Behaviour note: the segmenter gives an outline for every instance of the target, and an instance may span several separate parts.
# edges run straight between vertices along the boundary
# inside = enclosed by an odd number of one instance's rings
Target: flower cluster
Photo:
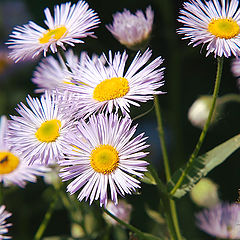
[[[71,48],[63,55],[58,50],[58,46],[64,49],[66,44],[73,46],[77,43],[82,43],[82,38],[95,35],[90,30],[97,27],[100,21],[96,13],[88,8],[88,4],[81,0],[76,4],[67,3],[55,6],[53,17],[48,8],[45,10],[47,30],[32,22],[22,27],[16,27],[11,35],[11,39],[6,43],[10,45],[10,57],[16,61],[35,56],[42,52],[45,57],[48,50],[53,53],[58,52],[58,57],[48,56],[41,61],[33,74],[32,80],[37,86],[36,92],[42,94],[40,98],[28,96],[26,100],[27,104],[21,102],[16,109],[18,116],[12,115],[9,121],[8,142],[13,152],[30,168],[36,164],[46,166],[59,165],[62,181],[71,181],[66,190],[72,194],[80,190],[78,197],[79,201],[90,199],[90,204],[95,200],[100,200],[100,206],[106,206],[109,198],[116,204],[118,203],[118,195],[130,194],[140,187],[140,180],[147,169],[148,163],[142,159],[149,153],[142,151],[148,147],[143,133],[134,137],[136,126],[131,126],[130,107],[132,105],[140,107],[140,103],[153,99],[153,95],[163,93],[159,88],[164,85],[163,77],[162,58],[158,57],[151,61],[152,51],[147,48],[142,54],[139,50],[132,61],[128,62],[128,55],[126,51],[113,53],[110,49],[107,57],[104,53],[100,56],[95,55],[91,57],[84,50],[77,56]],[[125,10],[123,17],[133,19],[133,25],[137,20],[140,25],[138,38],[127,40],[139,43],[149,37],[153,21],[153,13],[150,7],[146,11],[146,19],[141,11],[136,12],[136,17]],[[141,23],[137,19],[141,19]]]
[[[89,55],[85,50],[77,54],[68,46],[74,47],[77,43],[85,43],[82,39],[89,36],[95,37],[93,30],[98,27],[100,20],[97,14],[85,1],[81,0],[74,4],[69,2],[54,6],[53,15],[47,7],[44,11],[46,29],[31,21],[25,25],[15,27],[7,43],[10,51],[9,57],[16,62],[38,56],[42,53],[43,57],[33,74],[32,81],[37,86],[36,93],[41,93],[39,97],[27,96],[26,103],[20,102],[16,108],[17,115],[11,115],[9,121],[5,116],[1,116],[0,133],[0,181],[4,186],[17,185],[23,188],[27,181],[35,182],[37,176],[42,176],[47,172],[59,170],[58,174],[62,182],[67,182],[67,190],[71,195],[78,192],[77,200],[90,202],[99,201],[99,205],[106,207],[111,203],[109,208],[125,221],[129,221],[131,208],[120,200],[120,206],[116,211],[115,207],[119,202],[119,194],[122,198],[127,194],[131,194],[141,187],[140,184],[149,163],[145,159],[148,154],[145,132],[136,135],[137,126],[131,118],[132,106],[141,107],[141,103],[153,100],[154,96],[165,93],[160,89],[164,86],[162,60],[161,56],[154,57],[151,49],[147,46],[151,36],[154,14],[150,5],[145,14],[139,10],[133,15],[126,9],[113,15],[113,23],[105,26],[121,44],[132,50],[137,50],[134,56],[127,53],[127,50],[114,52],[109,49],[107,53]],[[191,0],[183,5],[178,20],[183,26],[176,30],[194,45],[207,44],[207,55],[213,53],[215,57],[240,56],[240,13],[238,0],[211,0],[207,1]],[[239,205],[220,205],[198,215],[198,226],[210,234],[226,238],[240,238],[239,232],[233,225],[239,218],[239,214],[234,215],[234,211],[239,211]],[[214,107],[211,101],[195,109],[190,109],[189,116],[194,125],[204,128],[207,121],[211,121],[210,105]],[[4,210],[6,206],[0,206],[0,240],[9,238],[1,235],[7,233],[7,228],[11,224],[5,224],[5,219],[11,215]],[[57,56],[46,56],[57,52]],[[221,233],[215,234],[222,226]]]

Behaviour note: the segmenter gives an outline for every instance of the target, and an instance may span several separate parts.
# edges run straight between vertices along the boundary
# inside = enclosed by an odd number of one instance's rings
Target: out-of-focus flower
[[[205,95],[203,96],[202,96],[195,101],[189,109],[188,114],[188,118],[192,125],[197,127],[199,128],[203,128],[207,120],[212,102],[212,96]],[[212,118],[211,123],[212,124],[216,122],[221,111],[221,106],[217,104]]]
[[[240,60],[239,58],[235,58],[232,60],[231,69],[231,70],[233,74],[233,76],[239,78],[240,76]]]
[[[12,120],[10,122],[10,136],[9,141],[16,151],[18,151],[26,160],[30,164],[36,162],[46,164],[54,164],[59,158],[63,156],[63,152],[62,151],[65,144],[65,134],[74,129],[74,120],[71,112],[58,106],[59,100],[60,102],[58,95],[51,94],[47,92],[39,99],[37,98],[31,98],[30,96],[26,99],[29,107],[26,106],[21,102],[16,109],[20,116],[11,116]]]
[[[218,187],[213,181],[208,178],[202,178],[193,188],[190,193],[191,198],[193,201],[193,202],[202,207],[206,207],[210,208],[218,204],[220,200],[219,201],[218,192]]]
[[[119,202],[116,206],[113,201],[108,201],[106,208],[107,210],[118,218],[127,223],[129,223],[131,214],[132,208],[131,204],[129,204],[124,200],[119,200]],[[104,213],[103,217],[109,224],[116,225],[119,223],[116,221],[111,217],[105,213]]]
[[[36,57],[42,50],[45,57],[49,48],[53,53],[57,52],[57,47],[59,46],[65,50],[64,44],[68,44],[73,46],[77,43],[84,43],[79,39],[89,36],[94,36],[92,31],[100,21],[95,12],[91,9],[89,9],[89,5],[85,2],[81,0],[76,4],[71,4],[71,1],[60,5],[56,5],[54,9],[54,16],[51,15],[49,8],[46,8],[44,11],[46,17],[45,24],[47,25],[48,29],[43,28],[31,21],[27,24],[20,26],[15,27],[14,30],[10,36],[11,38],[7,43],[12,51],[10,53],[10,57],[16,61],[30,57]]]
[[[222,239],[240,239],[240,204],[236,203],[231,204],[227,203],[223,203],[216,205],[214,208],[206,209],[196,215],[197,222],[197,226],[202,230],[207,233],[215,237]]]
[[[214,53],[214,56],[222,56],[229,57],[233,55],[238,57],[240,54],[240,25],[240,19],[239,0],[233,0],[229,1],[223,0],[219,1],[215,0],[204,1],[200,0],[190,0],[189,2],[185,2],[181,11],[180,9],[180,16],[178,20],[180,22],[185,26],[176,31],[180,34],[184,34],[184,39],[190,39],[190,44],[193,44],[193,48],[194,47],[202,43],[207,45],[207,57],[210,53]]]
[[[72,81],[73,78],[72,75],[76,70],[78,74],[84,66],[87,58],[87,52],[81,52],[79,56],[75,55],[71,48],[65,55],[66,59],[66,63],[64,63],[62,57],[58,57],[58,60],[51,56],[44,58],[34,72],[32,80],[39,88],[34,91],[38,93],[42,93],[48,90],[52,90],[57,89],[60,91],[65,89],[66,84],[73,84]],[[98,57],[95,53],[92,57],[93,61],[98,62],[98,59],[102,59],[104,57]],[[68,66],[70,69],[69,71]]]
[[[60,176],[63,181],[74,179],[67,187],[67,191],[73,194],[81,189],[78,197],[79,201],[90,199],[90,204],[95,200],[100,200],[100,206],[107,204],[108,198],[108,186],[112,201],[116,204],[118,203],[117,194],[121,195],[130,194],[138,188],[140,188],[140,181],[131,175],[142,178],[148,164],[146,161],[138,160],[147,156],[148,152],[141,151],[149,146],[145,143],[146,138],[141,134],[134,138],[132,137],[136,130],[136,126],[131,127],[132,121],[129,117],[119,118],[117,114],[110,114],[109,116],[102,114],[98,114],[97,116],[93,115],[89,118],[88,124],[82,118],[77,126],[78,133],[68,135],[65,153],[65,159],[59,161],[60,166],[65,167],[60,170]]]
[[[25,187],[27,181],[32,182],[36,182],[36,176],[43,176],[49,169],[45,167],[38,164],[35,164],[29,167],[24,158],[23,158],[17,153],[12,149],[8,143],[8,121],[6,117],[2,115],[0,125],[0,182],[3,182],[4,186],[13,185],[17,185],[22,188]]]
[[[6,223],[6,219],[10,217],[12,214],[5,210],[5,205],[1,205],[0,208],[0,239],[3,240],[7,239],[11,239],[11,236],[7,236],[4,234],[8,233],[8,227],[12,226],[12,224],[10,223]]]
[[[8,51],[6,50],[0,49],[0,77],[1,79],[1,75],[4,74],[4,73],[8,68],[10,66],[14,63],[11,59],[9,59],[8,55]]]
[[[117,12],[117,13],[113,15],[113,24],[111,25],[106,25],[107,28],[120,43],[124,45],[130,49],[137,50],[145,48],[145,47],[149,40],[152,31],[152,27],[154,16],[154,14],[150,6],[146,9],[146,17],[144,14],[141,10],[138,10],[135,14],[131,14],[129,10],[124,9],[123,13]]]
[[[125,51],[122,55],[118,52],[113,56],[111,51],[109,51],[109,59],[105,61],[109,64],[106,66],[99,61],[98,65],[88,57],[84,68],[79,71],[79,75],[76,71],[73,77],[76,82],[83,82],[79,86],[71,84],[67,84],[67,91],[78,94],[79,101],[77,98],[71,105],[75,104],[78,110],[81,115],[89,115],[98,111],[103,111],[112,112],[114,108],[118,112],[119,108],[124,115],[128,114],[130,110],[130,104],[136,106],[140,106],[139,102],[144,102],[153,99],[153,95],[163,93],[157,89],[164,85],[163,76],[163,68],[159,68],[163,61],[161,57],[159,57],[149,63],[144,67],[151,57],[153,53],[149,50],[146,50],[142,55],[138,52],[127,70],[125,72],[125,67],[128,56]]]

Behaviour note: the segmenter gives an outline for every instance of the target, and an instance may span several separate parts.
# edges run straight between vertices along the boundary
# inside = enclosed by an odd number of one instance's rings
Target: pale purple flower
[[[108,211],[118,218],[127,223],[129,223],[132,209],[132,205],[127,203],[126,201],[121,199],[117,205],[112,201],[111,200],[107,202],[106,208]],[[107,214],[105,213],[104,213],[103,217],[109,224],[116,225],[119,223]]]
[[[133,136],[136,130],[136,126],[131,127],[132,121],[129,117],[119,118],[117,114],[110,114],[109,116],[102,114],[93,115],[89,118],[89,122],[85,122],[82,118],[77,126],[78,133],[72,134],[70,133],[66,140],[65,159],[59,161],[60,166],[65,167],[60,170],[60,176],[64,182],[73,179],[71,183],[67,187],[67,191],[73,194],[80,190],[78,197],[79,201],[90,199],[90,204],[95,200],[100,200],[100,206],[107,204],[108,198],[109,194],[112,200],[116,205],[118,202],[118,194],[122,196],[126,194],[130,194],[140,187],[140,181],[136,179],[133,175],[139,178],[142,178],[148,164],[147,162],[141,159],[147,156],[148,152],[141,151],[149,146],[145,143],[146,138],[143,133],[133,138]]]
[[[221,56],[229,57],[233,55],[236,56],[240,55],[240,17],[239,0],[232,0],[228,1],[224,0],[211,0],[207,1],[197,0],[189,0],[189,2],[185,2],[182,9],[180,11],[180,15],[178,21],[183,23],[183,27],[179,28],[177,32],[184,35],[183,39],[191,39],[189,44],[193,44],[193,48],[194,47],[200,44],[206,44],[207,56],[211,53],[214,53],[214,57]]]
[[[58,55],[58,59],[54,58],[53,56],[49,56],[43,59],[37,67],[33,74],[32,81],[39,87],[34,91],[38,93],[43,93],[47,90],[53,90],[57,89],[59,91],[64,90],[67,84],[73,84],[72,82],[73,76],[72,76],[75,71],[79,72],[77,68],[84,68],[87,57],[87,51],[82,51],[79,56],[75,54],[70,48],[65,55],[66,59],[66,63],[64,63],[62,57]],[[101,59],[104,57],[98,57],[95,53],[92,56],[93,61],[97,62],[99,58]]]
[[[1,205],[0,208],[0,239],[2,240],[9,239],[13,238],[11,236],[7,236],[4,234],[8,233],[8,228],[13,225],[10,223],[6,223],[6,219],[10,217],[12,214],[5,210],[5,205]]]
[[[54,15],[52,16],[48,7],[44,11],[46,18],[47,19],[43,22],[47,25],[47,29],[43,28],[31,21],[27,24],[20,26],[15,27],[14,30],[10,36],[12,38],[7,42],[11,50],[10,57],[16,61],[30,57],[36,57],[42,50],[45,57],[49,48],[53,53],[57,52],[57,48],[60,47],[66,50],[64,44],[69,44],[67,45],[73,46],[77,43],[82,43],[84,41],[80,39],[89,36],[94,36],[94,34],[91,30],[96,27],[96,25],[100,23],[100,21],[95,12],[91,9],[89,9],[89,5],[84,1],[80,0],[77,4],[73,4],[70,2],[64,3],[60,5],[56,5],[54,8]]]
[[[130,105],[139,106],[141,105],[137,102],[145,102],[152,99],[154,94],[162,94],[163,92],[157,89],[164,85],[163,76],[163,68],[159,68],[163,61],[161,57],[158,57],[149,63],[152,54],[151,50],[148,49],[142,54],[138,52],[128,68],[127,70],[126,67],[128,56],[125,50],[122,55],[119,51],[113,55],[111,51],[109,51],[109,59],[105,55],[107,65],[104,65],[101,61],[97,64],[88,57],[84,67],[74,74],[73,79],[77,82],[83,83],[79,85],[68,84],[66,88],[69,92],[75,93],[78,97],[70,104],[76,106],[78,112],[82,115],[88,116],[89,115],[96,112],[101,111],[111,112],[120,110],[125,115],[130,112]]]
[[[63,147],[65,144],[65,134],[74,129],[74,120],[73,115],[69,108],[68,110],[61,107],[58,103],[63,100],[57,95],[46,92],[40,99],[29,96],[26,98],[28,106],[21,102],[16,109],[20,116],[11,116],[12,119],[9,126],[10,130],[10,136],[9,141],[16,151],[23,156],[29,164],[36,162],[42,164],[55,164],[59,158],[63,156]]]
[[[146,42],[149,38],[152,31],[152,26],[154,17],[154,13],[151,8],[150,5],[146,10],[146,17],[144,14],[141,10],[136,10],[138,11],[134,14],[130,14],[132,13],[128,10],[124,9],[123,13],[117,12],[117,13],[113,15],[113,24],[111,25],[106,25],[107,28],[120,43],[130,48],[136,48],[142,46],[140,45],[145,45]]]
[[[233,74],[233,76],[239,78],[240,76],[240,60],[239,58],[235,58],[232,60],[231,69],[231,70]]]
[[[8,122],[10,121],[4,116],[2,115],[0,125],[0,182],[2,182],[4,186],[15,185],[24,188],[27,182],[36,182],[38,176],[43,176],[49,169],[43,166],[36,164],[29,166],[24,158],[20,154],[15,151],[9,143],[8,135],[9,133]]]
[[[240,239],[240,204],[236,203],[221,203],[212,208],[208,209],[206,209],[196,215],[197,222],[197,226],[202,230],[207,233],[215,237],[222,239]]]

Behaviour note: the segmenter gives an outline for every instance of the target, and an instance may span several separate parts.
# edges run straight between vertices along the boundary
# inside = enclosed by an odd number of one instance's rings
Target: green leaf
[[[193,187],[201,178],[205,176],[213,169],[222,163],[235,151],[240,147],[240,134],[223,143],[206,153],[194,159],[191,165],[187,166],[186,164],[185,168],[181,168],[174,173],[172,177],[167,186],[169,192],[171,192],[181,176],[184,171],[188,168],[181,185],[180,186],[173,195],[175,197],[180,198],[190,191]]]
[[[144,174],[143,178],[141,179],[140,180],[145,183],[147,184],[156,185],[156,182],[154,178],[150,172],[148,171],[147,170]]]

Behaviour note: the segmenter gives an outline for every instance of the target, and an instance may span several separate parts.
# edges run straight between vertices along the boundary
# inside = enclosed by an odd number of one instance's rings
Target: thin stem
[[[58,196],[59,195],[55,194],[54,198],[49,207],[47,212],[46,213],[43,220],[40,225],[34,237],[34,240],[40,240],[42,237],[50,220],[55,207],[56,201],[57,203]]]
[[[140,239],[151,240],[161,240],[161,238],[155,236],[147,233],[145,233],[141,231],[137,228],[123,221],[114,215],[105,208],[103,208],[104,212],[111,217],[120,224],[122,225],[136,234]]]
[[[214,89],[212,102],[208,117],[200,136],[195,148],[189,159],[186,167],[175,186],[174,187],[170,193],[173,197],[174,194],[181,185],[186,176],[187,176],[188,172],[197,156],[202,145],[208,130],[214,111],[218,94],[220,85],[222,72],[223,66],[223,57],[218,57],[218,61],[216,79]]]
[[[171,179],[171,175],[168,157],[166,145],[165,141],[163,124],[162,119],[160,106],[157,95],[155,95],[154,98],[155,110],[157,119],[159,136],[163,157],[164,166],[165,170],[166,178],[167,182]],[[171,220],[167,219],[168,224],[171,235],[180,240],[182,239],[180,231],[180,229],[178,221],[176,207],[175,203],[172,199],[168,199],[163,201],[163,203],[166,208],[167,205],[167,209],[169,209],[171,216]],[[154,173],[155,179],[160,188],[159,181],[156,177]],[[168,215],[165,216],[168,218]],[[174,232],[171,230],[174,229]]]
[[[162,152],[164,165],[166,177],[166,180],[169,181],[171,177],[170,169],[169,164],[167,152],[166,145],[165,141],[164,132],[163,126],[161,113],[160,109],[160,105],[158,100],[158,96],[156,94],[154,97],[154,102],[156,115],[157,119],[158,129],[160,141]]]
[[[153,167],[151,163],[150,164],[148,167],[148,169],[155,181],[158,189],[161,196],[161,198],[165,198],[165,197],[169,198],[170,196],[166,186],[161,180],[158,176],[157,172],[154,167]]]

